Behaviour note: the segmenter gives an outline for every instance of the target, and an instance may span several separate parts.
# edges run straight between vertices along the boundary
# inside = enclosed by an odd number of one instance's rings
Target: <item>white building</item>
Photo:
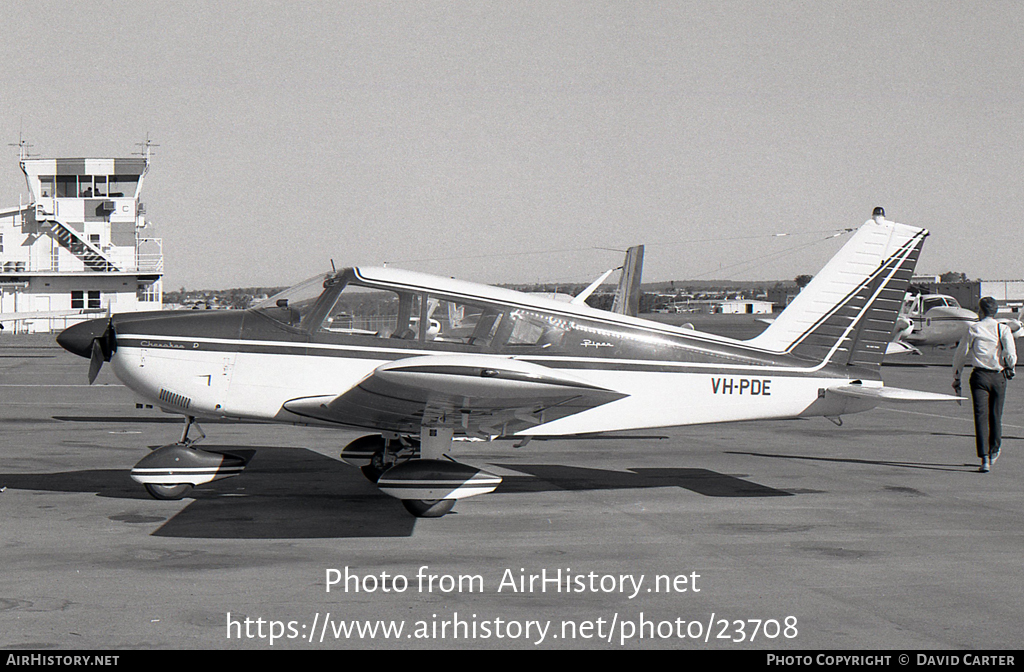
[[[56,159],[20,158],[31,196],[29,204],[0,210],[0,316],[6,328],[21,332],[53,332],[97,314],[161,309],[163,260],[161,239],[145,237],[145,210],[138,197],[149,166],[148,152],[145,157]]]
[[[729,299],[715,302],[716,308],[713,312],[718,312],[724,314],[768,314],[772,313],[773,307],[773,302],[758,300]]]
[[[986,281],[982,280],[980,290],[981,296],[990,296],[994,298],[1002,305],[1017,307],[1024,305],[1024,280],[1002,280]]]

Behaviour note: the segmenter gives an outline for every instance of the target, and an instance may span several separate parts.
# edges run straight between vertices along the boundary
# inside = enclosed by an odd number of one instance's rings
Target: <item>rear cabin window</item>
[[[567,324],[565,320],[552,316],[521,309],[510,311],[509,316],[511,331],[507,343],[511,346],[532,346],[551,347],[561,345],[567,329]]]

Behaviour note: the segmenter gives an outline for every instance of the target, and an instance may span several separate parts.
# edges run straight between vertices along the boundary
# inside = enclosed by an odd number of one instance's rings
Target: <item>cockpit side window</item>
[[[349,283],[339,295],[319,326],[318,332],[329,334],[338,334],[386,339],[418,340],[419,332],[421,297],[417,292],[399,292]]]

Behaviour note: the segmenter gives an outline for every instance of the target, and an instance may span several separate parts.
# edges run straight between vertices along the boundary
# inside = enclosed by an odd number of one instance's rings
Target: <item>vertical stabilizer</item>
[[[867,221],[763,333],[747,342],[753,346],[776,352],[785,352],[820,362],[826,361],[836,364],[879,365],[894,329],[902,303],[919,256],[927,230],[880,219]]]
[[[639,304],[641,292],[641,281],[644,250],[644,245],[631,247],[627,250],[619,284],[616,291],[611,312],[633,316],[637,316],[639,309]]]

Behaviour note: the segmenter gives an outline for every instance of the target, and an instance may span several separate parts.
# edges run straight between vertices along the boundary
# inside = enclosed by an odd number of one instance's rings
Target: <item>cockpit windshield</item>
[[[315,306],[319,297],[338,275],[334,273],[321,273],[276,294],[254,306],[255,310],[274,320],[291,326],[298,327],[304,318]]]
[[[953,297],[942,295],[937,295],[924,298],[922,309],[924,313],[933,308],[940,307],[945,307],[960,308],[959,303]]]

